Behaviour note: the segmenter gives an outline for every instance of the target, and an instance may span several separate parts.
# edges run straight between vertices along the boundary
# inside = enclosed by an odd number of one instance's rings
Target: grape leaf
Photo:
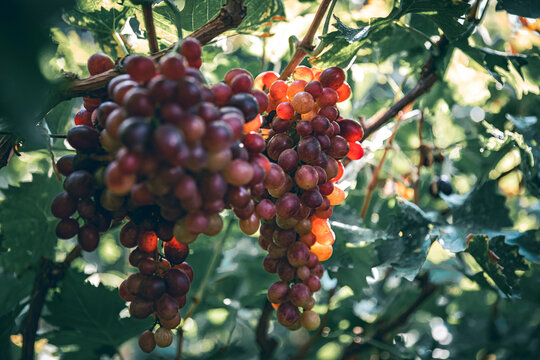
[[[482,47],[474,47],[470,45],[466,39],[455,43],[456,46],[480,65],[485,68],[490,75],[501,84],[503,84],[503,75],[496,69],[499,67],[509,72],[511,67],[514,67],[522,77],[523,77],[521,68],[527,64],[527,56],[520,54],[509,54],[491,49]]]
[[[520,162],[520,167],[524,175],[526,185],[531,194],[537,197],[540,197],[540,134],[537,117],[531,116],[528,117],[514,116],[508,114],[507,118],[511,120],[517,129],[522,135],[525,142],[530,148],[530,153],[533,158],[533,163],[531,166],[530,162],[524,161]],[[522,156],[528,157],[527,155],[521,147],[520,149]]]
[[[94,286],[85,280],[87,276],[70,269],[60,284],[60,291],[45,303],[49,313],[43,318],[56,329],[43,334],[49,342],[59,347],[61,352],[67,354],[62,358],[92,359],[99,358],[101,354],[113,355],[121,344],[150,327],[152,319],[140,320],[132,318],[119,318],[119,312],[125,308],[125,303],[118,295],[117,291],[102,284]]]
[[[387,17],[373,19],[369,24],[359,28],[352,28],[344,24],[336,17],[337,22],[333,25],[337,30],[322,37],[323,46],[328,49],[318,57],[310,61],[322,68],[330,66],[336,66],[345,67],[351,63],[360,49],[369,41],[375,41],[376,34],[385,29],[393,26],[393,22],[398,20],[403,16],[407,14],[422,14],[428,16],[434,16],[433,19],[443,30],[448,29],[454,37],[461,32],[461,27],[448,24],[452,22],[457,23],[458,19],[469,9],[469,5],[465,3],[461,3],[457,4],[450,0],[446,0],[434,2],[429,0],[401,0],[399,5],[394,7]],[[383,40],[390,39],[386,35]],[[400,51],[398,46],[395,53]],[[399,31],[408,31],[401,28]]]
[[[111,52],[115,52],[116,46],[114,39],[113,34],[120,31],[127,19],[130,8],[128,7],[123,7],[119,10],[115,8],[108,9],[101,7],[92,11],[84,10],[79,3],[79,7],[64,12],[64,20],[71,25],[92,32],[97,42],[108,48]]]
[[[511,14],[531,18],[536,18],[540,17],[540,3],[535,0],[497,0],[497,4],[496,9],[499,11],[504,10]]]
[[[540,264],[540,231],[531,230],[524,233],[518,233],[517,236],[506,236],[505,242],[510,245],[519,245],[519,254],[523,256],[528,260],[535,263]]]
[[[42,256],[52,258],[57,239],[54,231],[57,221],[50,213],[50,203],[55,196],[63,190],[61,184],[53,175],[49,176],[44,174],[34,174],[31,182],[21,183],[18,187],[10,186],[3,192],[6,198],[0,204],[0,234],[2,238],[0,257],[0,266],[15,272],[19,272],[28,267],[38,263]]]
[[[523,257],[517,253],[517,247],[504,244],[504,239],[502,236],[492,238],[491,242],[486,234],[472,236],[468,242],[466,251],[474,258],[478,265],[482,268],[484,276],[488,276],[504,294],[508,296],[515,295],[517,291],[517,286],[518,278],[515,273],[516,270],[525,270],[529,268],[523,261]]]

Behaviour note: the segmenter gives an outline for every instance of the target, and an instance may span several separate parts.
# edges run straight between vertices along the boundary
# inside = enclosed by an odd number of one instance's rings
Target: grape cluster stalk
[[[249,236],[259,232],[259,245],[268,252],[263,265],[266,271],[278,274],[280,280],[269,287],[268,297],[277,309],[277,321],[290,329],[317,329],[321,320],[312,309],[315,301],[313,295],[321,288],[322,262],[330,258],[335,237],[328,221],[334,206],[344,201],[345,193],[335,183],[343,174],[341,159],[348,157],[352,160],[362,158],[363,150],[359,142],[364,134],[359,122],[341,118],[336,104],[348,98],[351,92],[342,69],[333,67],[322,71],[301,66],[296,69],[291,82],[281,81],[275,72],[264,72],[255,78],[245,69],[233,69],[226,74],[223,82],[210,86],[205,85],[200,73],[202,48],[196,39],[186,38],[177,50],[156,61],[148,57],[133,55],[126,59],[126,73],[111,79],[104,98],[84,98],[84,108],[75,115],[75,126],[67,133],[67,141],[77,152],[58,159],[57,168],[64,177],[64,191],[53,200],[50,212],[60,220],[55,230],[59,238],[68,239],[75,237],[83,250],[92,251],[97,248],[101,234],[116,226],[121,226],[119,242],[130,250],[129,263],[138,270],[123,281],[118,293],[129,305],[130,316],[143,319],[153,315],[154,325],[140,336],[139,345],[144,352],[151,352],[156,346],[167,347],[172,343],[172,331],[183,321],[179,310],[185,306],[194,271],[186,261],[190,245],[202,234],[213,236],[221,232],[223,224],[220,212],[230,208],[238,218],[240,230]],[[104,54],[95,54],[87,61],[91,77],[114,67],[113,61]]]

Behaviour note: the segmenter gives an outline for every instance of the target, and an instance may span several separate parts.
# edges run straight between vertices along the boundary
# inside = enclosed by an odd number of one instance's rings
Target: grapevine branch
[[[211,40],[228,30],[237,27],[242,21],[246,14],[246,8],[243,4],[245,0],[228,0],[222,7],[218,16],[214,19],[191,34],[190,36],[199,40],[202,45],[206,44]],[[70,75],[65,83],[62,91],[58,95],[55,105],[60,102],[66,100],[76,97],[102,95],[111,79],[123,72],[123,58],[118,61],[116,67],[103,73],[84,79],[77,79]],[[153,53],[151,57],[154,59],[158,59],[173,49],[175,45],[172,45],[167,48]]]
[[[420,96],[428,92],[438,79],[438,76],[435,72],[435,62],[438,57],[445,53],[444,50],[448,42],[447,38],[443,35],[436,44],[439,49],[437,57],[433,54],[429,57],[422,67],[422,71],[416,85],[407,94],[388,109],[382,116],[367,124],[364,130],[364,139],[368,137],[375,132],[387,122],[393,118],[408,105],[414,102]]]
[[[422,284],[422,290],[418,297],[415,300],[406,310],[393,320],[389,322],[382,321],[378,323],[377,329],[374,334],[370,339],[381,341],[406,324],[410,316],[414,313],[435,293],[438,288],[438,286],[428,281],[426,277],[418,278]],[[342,355],[342,360],[352,360],[358,358],[354,356],[371,345],[366,342],[356,343],[358,342],[351,342],[345,349]]]
[[[364,219],[367,212],[372,195],[376,187],[380,172],[385,161],[388,153],[392,146],[395,137],[399,128],[400,122],[397,120],[394,130],[385,147],[384,152],[378,164],[373,172],[372,178],[368,186],[366,196],[362,208],[360,218]]]
[[[271,315],[273,311],[272,304],[266,298],[261,315],[259,318],[256,329],[256,341],[258,346],[260,350],[260,360],[267,360],[272,358],[278,344],[277,340],[273,338],[268,336],[268,327]]]
[[[211,276],[213,273],[220,257],[225,241],[229,235],[232,228],[233,221],[230,220],[220,240],[216,245],[213,257],[209,265],[206,273],[203,279],[197,292],[193,298],[192,303],[187,312],[184,318],[184,325],[186,320],[192,316],[196,308],[200,303],[205,291]],[[183,331],[181,326],[178,332],[178,346],[177,351],[176,360],[180,360],[182,356],[182,351]]]
[[[158,42],[155,29],[153,17],[152,3],[143,3],[142,6],[143,14],[149,47],[151,54],[157,53],[159,50]]]
[[[310,50],[313,49],[313,42],[315,35],[326,12],[332,1],[333,0],[323,0],[320,5],[310,26],[305,36],[302,41],[298,44],[294,53],[291,59],[281,74],[279,79],[286,80],[293,72],[295,68],[299,65],[306,55],[306,50]]]
[[[30,360],[34,359],[34,354],[35,350],[34,345],[36,338],[36,333],[38,329],[38,324],[45,301],[48,290],[55,287],[58,282],[63,279],[67,270],[71,264],[77,257],[81,256],[81,248],[78,244],[66,257],[64,261],[60,263],[56,263],[48,259],[43,258],[35,279],[31,296],[31,301],[27,316],[26,316],[22,334],[23,340],[21,360]]]
[[[425,155],[425,148],[423,140],[423,129],[424,115],[422,111],[418,122],[419,150],[419,160],[417,168],[416,178],[414,182],[414,202],[417,206],[419,203],[419,187],[421,174],[421,170],[424,163]]]

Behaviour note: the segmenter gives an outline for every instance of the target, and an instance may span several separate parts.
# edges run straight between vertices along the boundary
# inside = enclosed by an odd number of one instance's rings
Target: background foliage
[[[374,167],[379,163],[394,125],[387,125],[365,141],[366,155],[360,162],[347,166],[343,183],[349,188],[346,203],[334,211],[333,222],[337,240],[315,311],[329,314],[324,329],[304,355],[308,358],[335,359],[350,351],[371,359],[535,359],[540,351],[540,281],[538,264],[540,260],[540,180],[539,23],[518,16],[540,17],[540,9],[536,1],[373,0],[369,1],[337,1],[330,31],[322,37],[322,52],[310,60],[315,66],[346,66],[354,96],[340,108],[345,116],[375,118],[415,85],[423,63],[432,54],[439,81],[399,121],[399,130],[384,163],[365,219],[359,217]],[[51,153],[58,157],[68,152],[62,140],[52,141],[46,134],[66,133],[83,101],[79,99],[63,102],[46,113],[48,94],[62,70],[86,77],[86,58],[100,50],[114,57],[123,55],[120,42],[133,53],[148,53],[140,10],[127,1],[59,0],[40,2],[11,0],[0,14],[0,41],[5,55],[0,57],[0,131],[15,134],[8,141],[22,140],[17,155],[0,172],[0,345],[7,357],[19,358],[21,330],[41,257],[59,261],[74,243],[56,240],[49,203],[61,187],[51,170]],[[126,251],[117,244],[114,230],[103,239],[97,252],[76,260],[64,279],[48,294],[37,346],[39,356],[51,355],[63,359],[92,359],[103,357],[146,358],[135,346],[134,336],[149,324],[126,317],[125,305],[114,290],[128,272]],[[254,331],[272,277],[262,269],[262,254],[254,237],[243,236],[235,225],[227,240],[207,292],[193,319],[185,323],[184,356],[190,359],[252,359],[258,355]],[[205,47],[203,72],[210,83],[218,82],[230,68],[243,67],[253,73],[283,69],[291,55],[285,40],[290,35],[302,36],[313,17],[318,1],[245,0],[248,12],[240,27]],[[184,36],[216,16],[224,1],[168,1],[155,4],[156,25],[161,49],[177,41],[178,9]],[[271,320],[269,336],[280,339],[276,359],[292,357],[311,336],[302,330],[290,333]],[[189,259],[196,272],[193,288],[197,290],[217,240],[203,237],[192,248]],[[421,142],[446,160],[421,169],[418,205],[411,202]],[[438,175],[450,179],[455,193],[433,199],[427,188]],[[153,352],[152,358],[173,358],[174,347]],[[449,42],[443,48],[432,45],[443,33]],[[425,114],[421,141],[418,134],[419,112]]]

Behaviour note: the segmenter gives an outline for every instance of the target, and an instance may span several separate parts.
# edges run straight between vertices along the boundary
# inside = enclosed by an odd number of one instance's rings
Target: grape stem
[[[272,305],[267,298],[265,300],[260,317],[259,317],[256,329],[256,342],[260,350],[260,360],[267,360],[272,358],[274,353],[277,348],[278,343],[276,339],[268,336],[268,330],[270,318],[272,313],[274,309]]]
[[[153,17],[152,3],[144,3],[140,6],[142,6],[143,16],[149,45],[150,53],[153,54],[158,53],[159,49],[156,33]]]
[[[421,172],[422,167],[424,163],[425,153],[424,149],[423,134],[422,135],[423,129],[424,115],[423,111],[422,111],[418,121],[418,129],[419,145],[418,149],[419,153],[419,160],[417,168],[416,177],[413,188],[414,190],[414,202],[417,206],[419,202],[419,188]]]
[[[313,49],[313,41],[316,33],[332,0],[323,0],[320,5],[310,26],[305,36],[301,42],[297,44],[295,52],[287,65],[281,74],[279,78],[281,80],[285,80],[293,73],[295,68],[300,64],[307,54],[306,50]]]
[[[82,248],[78,244],[66,257],[63,262],[57,263],[45,258],[41,260],[40,268],[37,270],[31,295],[31,300],[28,312],[24,321],[22,334],[23,338],[22,351],[21,360],[33,360],[35,351],[34,345],[39,321],[45,302],[46,297],[49,289],[56,287],[58,281],[63,279],[67,270],[75,259],[81,256]]]
[[[368,137],[375,132],[387,122],[399,114],[399,112],[412,103],[420,96],[428,92],[438,79],[439,78],[435,71],[435,62],[439,57],[444,56],[445,50],[449,42],[444,34],[436,44],[439,49],[438,55],[431,54],[422,67],[422,71],[416,85],[412,89],[393,105],[382,115],[378,118],[370,122],[368,122],[364,129],[364,139]]]
[[[389,151],[392,147],[393,141],[396,135],[399,128],[400,123],[399,118],[395,125],[393,132],[391,136],[388,140],[384,149],[384,152],[377,166],[373,171],[372,178],[368,186],[366,194],[360,215],[361,219],[364,219],[368,209],[372,194],[376,187],[380,172],[385,161]]]
[[[187,312],[183,320],[182,326],[185,325],[186,320],[190,318],[193,314],[195,310],[200,303],[202,299],[207,286],[212,275],[218,263],[225,241],[228,237],[232,228],[233,221],[230,219],[224,232],[219,241],[216,245],[212,259],[207,269],[207,271],[195,295],[192,300],[192,303]],[[178,349],[176,358],[177,360],[181,359],[181,351],[183,335],[182,331],[178,331]],[[183,328],[180,326],[180,330]]]

